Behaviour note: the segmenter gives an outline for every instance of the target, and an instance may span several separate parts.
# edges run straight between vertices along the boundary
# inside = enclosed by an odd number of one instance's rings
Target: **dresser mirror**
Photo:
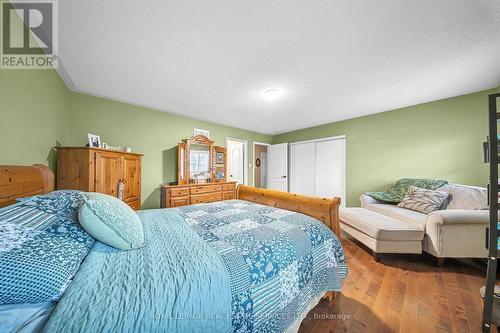
[[[190,138],[182,139],[178,146],[178,185],[189,184],[197,184],[215,182],[221,182],[226,180],[225,174],[226,162],[226,148],[214,146],[215,142],[202,135],[198,135]]]
[[[196,144],[192,144],[190,147],[189,156],[190,174],[190,178],[197,179],[207,179],[211,178],[211,172],[210,163],[211,157],[210,150],[210,146],[206,145]]]

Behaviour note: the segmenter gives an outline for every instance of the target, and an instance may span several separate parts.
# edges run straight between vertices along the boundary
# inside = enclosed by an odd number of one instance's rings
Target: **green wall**
[[[87,141],[87,133],[100,134],[102,142],[112,145],[127,146],[131,147],[134,152],[144,153],[142,169],[142,186],[143,208],[154,208],[159,207],[160,194],[159,189],[159,184],[176,181],[177,177],[177,144],[181,138],[192,136],[194,128],[210,130],[210,137],[218,145],[225,146],[225,137],[232,137],[248,140],[249,154],[248,161],[252,161],[252,141],[269,143],[273,141],[271,136],[265,135],[192,119],[128,104],[113,101],[88,95],[70,92],[71,111],[70,122],[70,145],[84,145]],[[248,183],[253,185],[253,169],[249,168]]]
[[[343,134],[347,135],[347,205],[359,205],[358,196],[366,190],[383,190],[397,178],[406,177],[445,178],[452,182],[484,186],[488,179],[488,168],[482,161],[481,144],[487,134],[487,95],[500,89],[491,90],[320,126],[274,136],[264,135],[157,111],[145,108],[69,91],[55,71],[47,70],[0,70],[0,164],[23,164],[44,163],[54,169],[55,157],[52,147],[56,145],[85,145],[88,132],[99,134],[104,142],[113,145],[130,146],[134,151],[144,153],[143,172],[143,208],[159,207],[159,184],[176,180],[177,163],[176,146],[180,138],[192,135],[194,127],[210,130],[212,138],[220,145],[225,145],[225,137],[232,137],[249,140],[249,161],[252,161],[252,142],[293,142]],[[249,169],[248,182],[253,185],[253,169]]]
[[[482,143],[486,138],[488,131],[488,102],[487,95],[500,90],[495,89],[390,111],[287,133],[275,136],[273,143],[292,142],[346,134],[347,138],[347,206],[359,206],[359,195],[366,191],[383,191],[398,178],[409,177],[439,178],[462,184],[485,186],[488,181],[488,166],[482,162]]]
[[[192,136],[194,127],[210,130],[211,139],[218,145],[225,146],[225,138],[230,137],[248,140],[249,154],[248,161],[252,161],[252,141],[271,143],[272,136],[247,131],[197,120],[83,94],[72,92],[65,86],[55,70],[0,70],[0,149],[0,164],[17,164],[30,165],[36,163],[46,164],[55,171],[55,153],[52,147],[59,145],[86,145],[88,132],[101,135],[102,141],[112,145],[129,146],[136,152],[144,153],[142,169],[143,174],[142,183],[143,208],[159,208],[159,184],[175,181],[177,177],[177,143],[181,138]],[[247,178],[249,184],[253,184],[253,170],[251,167]]]
[[[0,164],[23,164],[30,165],[36,163],[48,164],[53,169],[55,164],[55,155],[52,147],[58,144],[67,144],[69,140],[69,115],[68,111],[69,99],[69,91],[55,70],[0,70]]]

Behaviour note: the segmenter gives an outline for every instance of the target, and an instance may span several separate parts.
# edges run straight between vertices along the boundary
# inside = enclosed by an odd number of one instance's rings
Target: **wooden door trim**
[[[271,145],[270,143],[266,143],[254,141],[252,143],[252,157],[253,181],[253,185],[255,188],[255,181],[256,177],[255,175],[256,171],[256,167],[255,163],[256,159],[255,152],[255,146],[258,145],[263,146],[267,146],[267,147]]]

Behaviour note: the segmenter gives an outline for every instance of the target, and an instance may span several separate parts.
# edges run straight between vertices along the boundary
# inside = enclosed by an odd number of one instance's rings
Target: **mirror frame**
[[[211,181],[214,181],[214,141],[213,141],[202,135],[197,135],[190,138],[186,138],[181,140],[183,141],[178,144],[178,184],[180,185],[192,183],[190,181],[191,177],[190,172],[190,148],[192,144],[205,145],[209,146],[210,157],[209,164],[209,170]],[[195,179],[194,183],[197,183]]]

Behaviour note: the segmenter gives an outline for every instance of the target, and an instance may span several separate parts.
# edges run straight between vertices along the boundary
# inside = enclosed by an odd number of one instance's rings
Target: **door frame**
[[[252,152],[252,156],[253,162],[252,160],[253,176],[253,182],[252,186],[256,187],[255,186],[255,174],[256,170],[255,159],[255,146],[258,145],[265,146],[269,146],[272,144],[260,142],[255,141],[254,140],[252,145],[253,147]]]
[[[300,144],[311,143],[344,139],[345,140],[344,163],[344,196],[347,201],[347,135],[337,135],[339,136],[334,136],[315,139],[300,141],[289,143],[289,179],[288,183],[289,189],[291,189],[292,179],[292,169],[291,165],[292,157],[293,152],[292,151],[291,146]],[[341,205],[345,207],[346,202],[341,202]]]
[[[226,150],[228,147],[228,141],[235,141],[243,143],[243,150],[244,148],[243,157],[243,185],[248,185],[248,140],[238,138],[230,137],[226,137],[225,140]],[[229,150],[227,150],[228,159],[229,161]]]

